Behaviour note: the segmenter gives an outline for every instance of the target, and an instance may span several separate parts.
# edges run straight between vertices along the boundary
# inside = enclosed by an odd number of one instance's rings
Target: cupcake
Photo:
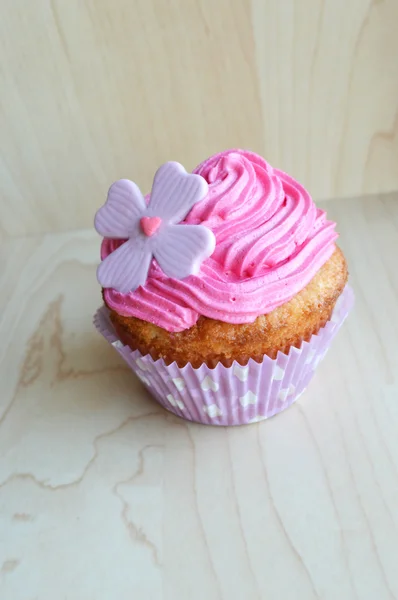
[[[212,156],[188,174],[179,163],[170,162],[161,166],[155,175],[151,193],[145,198],[133,181],[121,180],[111,185],[105,205],[96,214],[95,227],[102,236],[101,259],[97,274],[102,289],[104,304],[95,317],[95,325],[122,356],[155,397],[165,408],[186,419],[220,425],[245,424],[271,416],[290,406],[304,390],[352,305],[353,295],[347,284],[348,272],[344,255],[336,244],[335,223],[327,220],[325,213],[316,207],[307,191],[290,176],[272,167],[261,157],[249,151],[230,150]]]

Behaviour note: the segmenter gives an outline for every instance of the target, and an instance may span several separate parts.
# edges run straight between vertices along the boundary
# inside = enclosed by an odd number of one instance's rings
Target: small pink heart
[[[141,218],[140,221],[141,228],[145,235],[149,237],[153,236],[157,231],[159,228],[161,224],[162,220],[160,217],[150,217],[146,216]]]

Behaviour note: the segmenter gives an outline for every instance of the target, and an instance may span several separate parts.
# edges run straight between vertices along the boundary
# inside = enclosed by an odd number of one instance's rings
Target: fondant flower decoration
[[[148,205],[137,185],[131,181],[122,179],[114,183],[110,188],[106,202],[97,212],[95,218],[95,229],[105,238],[126,239],[124,243],[102,261],[97,270],[98,282],[105,288],[113,288],[123,293],[132,292],[146,282],[152,258],[155,258],[160,267],[169,278],[182,279],[190,275],[197,274],[203,261],[213,253],[215,246],[215,237],[212,231],[203,225],[194,225],[180,224],[195,204],[207,195],[208,185],[205,179],[198,175],[187,173],[181,164],[174,162],[168,162],[160,167],[155,175]]]

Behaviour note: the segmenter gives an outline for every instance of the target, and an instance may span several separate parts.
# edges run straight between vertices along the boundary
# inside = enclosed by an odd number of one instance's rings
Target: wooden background
[[[0,159],[0,236],[12,236],[90,227],[95,209],[103,202],[108,187],[116,178],[129,177],[147,191],[156,167],[165,160],[179,160],[189,170],[209,154],[230,147],[248,147],[264,155],[271,163],[293,174],[308,187],[316,199],[388,191],[398,188],[398,0],[111,0],[2,0],[0,24]]]

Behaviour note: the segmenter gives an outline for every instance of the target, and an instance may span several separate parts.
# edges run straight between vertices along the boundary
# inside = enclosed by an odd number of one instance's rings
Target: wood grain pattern
[[[114,0],[111,4],[105,0],[3,0],[0,23],[0,130],[0,234],[10,236],[90,227],[95,209],[102,203],[109,185],[117,178],[130,177],[147,191],[157,166],[168,159],[180,160],[189,170],[209,154],[230,147],[248,147],[266,156],[270,162],[299,178],[317,199],[391,190],[398,188],[398,71],[397,2],[393,0],[302,0],[245,0],[238,2],[203,0]]]
[[[398,194],[386,196],[328,202],[328,214],[338,221],[357,304],[307,391],[293,407],[273,419],[246,427],[220,429],[188,424],[166,413],[148,395],[110,346],[92,329],[91,318],[101,299],[94,273],[98,252],[98,237],[91,231],[41,235],[3,242],[0,251],[5,268],[0,274],[0,381],[0,596],[8,600],[69,598],[164,600],[265,600],[277,598],[304,600],[391,600],[398,597],[396,550],[398,543],[398,387],[397,310]]]

